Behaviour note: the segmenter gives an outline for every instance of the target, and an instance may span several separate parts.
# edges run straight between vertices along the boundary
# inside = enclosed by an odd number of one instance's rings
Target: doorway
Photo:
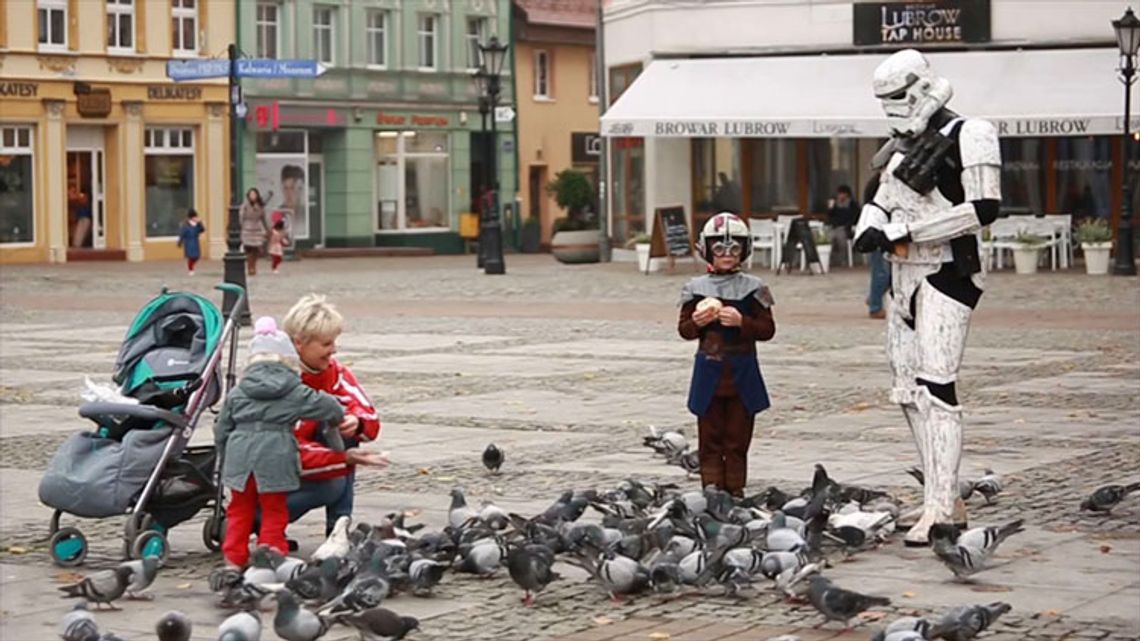
[[[307,206],[311,237],[322,249],[325,245],[325,228],[323,216],[323,176],[323,155],[311,155],[309,156],[308,173],[309,180],[308,191],[308,206]]]
[[[106,249],[106,209],[104,133],[102,127],[68,127],[67,134],[66,170],[68,246],[74,249]]]
[[[545,194],[544,187],[546,183],[547,169],[545,165],[533,165],[529,167],[529,207],[528,216],[541,221],[545,200]]]

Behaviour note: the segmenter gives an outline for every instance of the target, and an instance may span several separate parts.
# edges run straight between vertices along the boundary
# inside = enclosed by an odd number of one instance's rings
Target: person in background
[[[837,188],[835,198],[830,201],[827,221],[832,249],[831,256],[832,266],[840,262],[846,262],[847,250],[847,244],[853,236],[853,230],[860,210],[859,205],[853,198],[851,187],[844,184]]]
[[[279,274],[279,266],[283,259],[284,248],[291,242],[285,228],[285,222],[282,217],[274,223],[268,239],[268,253],[270,257],[272,273]]]
[[[883,305],[884,298],[890,286],[891,276],[890,265],[882,251],[872,251],[867,254],[870,267],[870,280],[869,293],[866,301],[869,317],[873,319],[886,319],[886,314]],[[877,187],[878,181],[873,178],[869,182],[864,193],[864,201],[870,202],[874,195],[874,191]]]
[[[180,227],[177,245],[182,248],[187,264],[189,277],[195,275],[195,266],[201,257],[200,236],[205,230],[195,209],[191,208],[187,213],[187,219]]]
[[[257,188],[250,188],[247,192],[247,197],[241,206],[240,213],[241,230],[240,235],[247,262],[247,271],[249,275],[256,275],[257,269],[257,261],[266,242],[269,229],[268,229],[265,218],[265,204]]]

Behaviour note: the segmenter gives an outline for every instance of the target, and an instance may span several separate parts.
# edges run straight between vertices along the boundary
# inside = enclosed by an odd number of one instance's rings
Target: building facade
[[[484,134],[471,74],[479,65],[478,44],[495,35],[510,42],[510,0],[321,0],[251,0],[238,4],[239,48],[248,58],[315,59],[328,70],[317,79],[244,79],[242,83],[248,110],[241,137],[242,190],[257,186],[271,214],[288,220],[298,247],[426,246],[444,254],[464,250],[458,227],[462,212],[476,212],[477,197],[488,183],[485,156],[490,135]],[[516,147],[512,123],[499,123],[496,149],[501,202],[512,203],[516,189]],[[514,104],[509,62],[504,67],[500,105]]]
[[[869,176],[869,160],[887,135],[886,123],[869,85],[874,67],[893,51],[910,46],[926,52],[935,71],[951,80],[956,93],[949,107],[966,115],[990,118],[1000,129],[1003,163],[1003,210],[1013,214],[1072,214],[1074,218],[1094,216],[1116,221],[1120,210],[1122,177],[1123,87],[1117,80],[1118,53],[1111,24],[1125,9],[1118,1],[933,0],[926,2],[709,1],[697,4],[644,0],[611,0],[605,10],[605,49],[609,104],[601,126],[610,144],[610,228],[615,244],[650,227],[657,208],[684,205],[693,230],[716,211],[729,210],[760,218],[792,213],[822,216],[838,184],[852,185],[858,197]]]
[[[554,220],[564,215],[546,189],[547,184],[561,171],[569,169],[585,173],[593,185],[597,186],[601,141],[598,131],[598,78],[595,51],[596,0],[516,0],[514,14],[518,103],[520,183],[519,204],[525,215],[540,220],[542,244],[549,244]]]
[[[189,208],[199,211],[207,230],[202,246],[205,257],[220,258],[224,252],[227,181],[226,164],[208,161],[227,153],[225,80],[174,84],[165,77],[167,60],[222,55],[233,36],[234,15],[229,0],[0,0],[0,262],[61,262],[85,259],[125,259],[134,261],[180,257],[175,238]]]

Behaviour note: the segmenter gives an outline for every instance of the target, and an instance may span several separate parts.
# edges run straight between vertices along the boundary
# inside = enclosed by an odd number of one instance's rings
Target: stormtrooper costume
[[[856,229],[856,247],[860,252],[884,251],[892,263],[892,301],[887,330],[887,354],[893,376],[892,401],[900,405],[912,431],[926,477],[922,514],[904,539],[908,545],[928,545],[928,529],[935,523],[966,523],[965,507],[956,490],[962,446],[962,408],[957,398],[956,381],[966,342],[970,319],[984,289],[985,269],[980,256],[981,230],[998,218],[1000,202],[1000,151],[996,128],[988,121],[959,116],[945,107],[953,93],[948,81],[934,74],[923,54],[911,49],[892,54],[874,71],[873,88],[890,122],[892,137],[872,161],[877,172],[866,192],[873,195],[864,206]]]

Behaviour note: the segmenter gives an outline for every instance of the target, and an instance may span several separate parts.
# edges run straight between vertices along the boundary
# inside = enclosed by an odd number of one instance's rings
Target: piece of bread
[[[697,305],[696,308],[696,312],[701,312],[707,309],[712,309],[718,313],[723,306],[723,304],[719,299],[710,297],[702,299]]]

